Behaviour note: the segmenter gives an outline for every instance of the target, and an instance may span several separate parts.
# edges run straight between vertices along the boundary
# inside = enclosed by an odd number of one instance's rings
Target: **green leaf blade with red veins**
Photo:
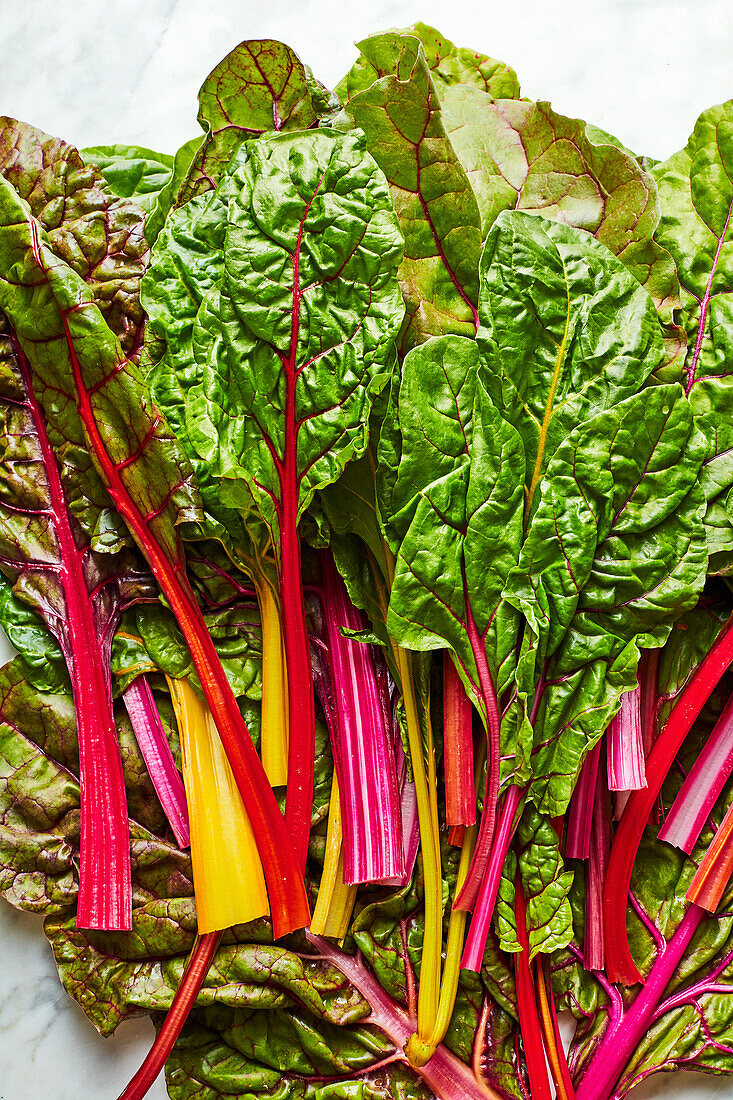
[[[308,921],[307,899],[284,823],[187,579],[178,526],[198,518],[198,502],[190,480],[188,465],[139,376],[93,303],[82,280],[52,252],[26,204],[6,181],[0,181],[0,246],[6,278],[0,282],[0,306],[8,316],[30,364],[38,395],[51,426],[62,436],[67,430],[84,437],[111,497],[149,563],[183,631],[255,831],[269,889],[274,920],[278,935]]]
[[[111,639],[122,610],[118,562],[106,555],[95,555],[71,518],[26,358],[5,336],[0,347],[0,440],[2,444],[0,511],[0,568],[13,583],[14,594],[39,613],[61,647],[71,681],[76,710],[81,782],[84,793],[81,809],[80,886],[77,918],[80,928],[130,929],[132,904],[127,809],[120,753],[112,707],[110,656]]]
[[[655,238],[672,253],[678,269],[684,297],[679,319],[690,334],[684,372],[687,391],[700,427],[709,440],[709,452],[700,481],[708,504],[706,520],[712,572],[729,572],[733,567],[733,516],[729,502],[733,480],[733,297],[733,100],[702,113],[685,149],[652,170],[659,189],[663,214]]]
[[[679,285],[673,262],[668,252],[652,238],[660,217],[660,204],[653,176],[642,169],[634,157],[616,146],[592,141],[582,120],[567,118],[553,111],[549,103],[520,101],[515,97],[496,104],[487,93],[460,85],[446,90],[441,97],[444,125],[478,198],[484,237],[502,209],[518,209],[585,230],[612,251],[650,293],[658,308],[671,318],[671,308],[678,303]]]
[[[434,28],[422,23],[417,23],[401,33],[411,35],[420,40],[437,90],[441,93],[448,87],[458,85],[475,87],[488,94],[494,99],[518,99],[520,94],[519,82],[513,69],[502,62],[469,48],[457,47]]]
[[[696,482],[706,443],[694,428],[691,411],[679,386],[651,386],[575,429],[551,458],[539,503],[523,545],[518,569],[509,577],[504,595],[526,617],[534,651],[532,682],[524,689],[537,700],[534,734],[532,796],[541,811],[553,817],[565,812],[585,752],[597,742],[618,706],[621,693],[635,686],[639,649],[657,648],[665,642],[676,617],[695,603],[704,584],[707,556],[701,519],[702,497]]]
[[[3,116],[0,120],[0,171],[29,205],[33,215],[48,234],[50,246],[86,283],[91,295],[128,354],[136,355],[141,347],[144,317],[139,298],[139,285],[146,266],[148,248],[144,235],[144,215],[141,208],[126,198],[119,198],[109,189],[99,169],[92,164],[85,164],[79,151],[69,144],[15,119]]]
[[[479,354],[476,342],[455,335],[429,340],[406,355],[399,395],[400,460],[392,488],[389,513],[382,516],[393,543],[398,547],[387,621],[388,632],[401,646],[420,651],[449,647],[469,695],[481,714],[487,738],[486,788],[471,881],[482,872],[492,837],[502,768],[506,777],[514,774],[520,782],[527,776],[529,745],[520,719],[516,736],[501,728],[498,701],[511,681],[520,617],[501,597],[506,577],[518,561],[522,532],[524,455],[519,435],[497,412],[479,378]]]
[[[179,205],[192,198],[216,187],[234,153],[247,140],[268,132],[307,130],[318,122],[321,104],[314,101],[312,80],[306,68],[292,49],[280,41],[264,39],[242,42],[223,59],[209,75],[200,89],[198,121],[206,133],[179,192],[177,201]]]
[[[197,404],[200,424],[206,416],[209,454],[202,454],[221,477],[221,501],[248,514],[254,503],[277,552],[289,690],[291,733],[287,817],[303,860],[307,849],[312,783],[313,692],[300,572],[299,522],[317,490],[335,481],[351,459],[359,457],[367,446],[370,405],[392,368],[395,356],[394,340],[404,313],[395,274],[401,258],[402,242],[384,178],[365,149],[362,136],[323,130],[309,134],[266,136],[248,145],[248,161],[228,182],[230,199],[221,287],[214,287],[200,308],[210,319],[197,330],[203,339],[208,326],[212,347],[188,385],[188,400]],[[199,453],[204,448],[203,432],[198,433]]]
[[[353,93],[344,106],[344,117],[365,132],[369,150],[386,176],[405,241],[405,252],[399,278],[407,310],[402,344],[405,351],[430,337],[450,333],[473,335],[477,324],[478,270],[481,245],[480,218],[475,196],[443,127],[440,106],[420,42],[411,36],[392,33],[371,37],[358,45],[375,78],[370,85]]]

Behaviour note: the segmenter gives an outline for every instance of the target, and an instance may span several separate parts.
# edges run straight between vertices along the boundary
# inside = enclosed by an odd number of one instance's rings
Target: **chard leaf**
[[[405,359],[399,397],[399,425],[402,438],[401,460],[393,480],[389,511],[382,516],[398,550],[387,623],[389,633],[403,646],[420,651],[450,647],[456,656],[457,665],[474,703],[487,721],[487,702],[480,669],[485,662],[499,695],[507,685],[519,621],[502,599],[505,578],[518,558],[522,529],[523,452],[518,433],[498,415],[479,377],[477,343],[451,336],[434,339],[411,351]]]
[[[405,252],[399,275],[406,311],[402,342],[404,351],[432,336],[450,332],[471,335],[475,332],[481,240],[479,213],[473,192],[442,125],[440,107],[421,43],[412,36],[391,32],[369,38],[358,44],[364,61],[358,80],[346,77],[344,117],[366,133],[367,147],[388,179],[393,203],[405,240]]]
[[[565,870],[557,833],[550,821],[530,805],[526,808],[518,829],[515,845],[518,853],[510,852],[500,884],[496,915],[501,949],[511,953],[517,953],[523,950],[518,940],[514,913],[515,891],[514,874],[518,865],[523,890],[526,900],[526,918],[530,962],[538,954],[548,954],[567,946],[573,937],[573,920],[571,906],[568,897],[573,881],[573,871]]]
[[[158,193],[145,221],[145,236],[148,243],[152,248],[158,235],[164,224],[169,213],[177,204],[178,194],[187,176],[193,160],[205,139],[195,137],[186,142],[178,149],[173,158],[172,169],[168,181]]]
[[[50,248],[84,280],[91,296],[128,354],[135,356],[141,346],[144,315],[139,302],[139,286],[147,258],[147,245],[143,233],[143,212],[139,206],[125,198],[118,198],[108,187],[99,169],[92,165],[85,165],[79,152],[72,146],[8,116],[0,119],[0,171],[20,196],[28,202],[32,215],[47,232]]]
[[[488,236],[481,262],[481,296],[479,306],[481,324],[477,336],[485,366],[484,381],[499,411],[519,432],[526,452],[527,512],[531,512],[538,486],[556,447],[576,425],[636,392],[660,363],[662,347],[658,318],[650,297],[607,248],[577,229],[516,211],[500,213]]]
[[[73,838],[79,838],[79,790],[77,778],[53,758],[61,745],[71,760],[74,754],[74,705],[68,692],[40,693],[26,681],[22,662],[17,659],[0,670],[0,893],[17,908],[32,912],[58,913],[72,908],[76,903],[77,885]]]
[[[304,131],[318,122],[320,97],[314,102],[314,79],[292,49],[280,41],[265,39],[240,42],[212,71],[200,88],[198,120],[205,133],[177,196],[178,205],[217,186],[219,181],[236,150],[247,140],[271,131]]]
[[[146,215],[153,209],[163,188],[169,184],[172,175],[174,160],[172,156],[132,145],[117,144],[117,145],[91,147],[80,150],[85,162],[96,165],[113,194],[121,198],[133,198]]]
[[[388,33],[406,38],[416,38],[422,45],[426,63],[430,71],[435,88],[441,96],[448,86],[458,85],[475,87],[497,99],[510,99],[519,98],[519,85],[516,74],[509,66],[472,49],[457,47],[431,26],[419,22],[403,30]],[[368,88],[384,75],[379,59],[370,51],[362,48],[360,43],[361,55],[336,89],[344,101]],[[407,51],[415,48],[410,44],[404,44]]]
[[[733,431],[731,427],[733,403],[733,243],[733,101],[707,110],[700,117],[686,147],[653,170],[659,190],[662,214],[655,238],[670,252],[676,262],[683,293],[683,303],[679,318],[690,336],[684,368],[687,392],[699,425],[709,442],[709,451],[700,479],[707,503],[706,524],[711,561],[710,572],[728,572],[733,566],[733,528],[729,501],[733,477]]]
[[[646,389],[575,429],[556,451],[548,466],[540,500],[523,546],[518,568],[509,578],[504,596],[524,614],[533,634],[538,707],[534,727],[534,797],[541,810],[554,816],[565,811],[584,752],[596,742],[618,707],[619,694],[635,685],[638,649],[660,647],[669,634],[673,617],[694,604],[704,582],[707,555],[701,521],[702,500],[696,480],[706,445],[693,425],[692,414],[679,386],[657,386]]]
[[[292,461],[297,485],[297,515],[302,517],[315,492],[336,479],[351,458],[360,456],[366,447],[368,416],[373,397],[394,361],[392,341],[403,315],[394,273],[401,254],[401,242],[383,178],[358,135],[321,131],[308,135],[266,137],[249,146],[249,160],[232,178],[238,192],[231,201],[225,248],[225,273],[218,299],[212,298],[211,307],[221,309],[223,336],[196,382],[197,410],[207,415],[207,440],[200,433],[199,452],[223,479],[222,498],[227,504],[248,508],[251,493],[276,546],[280,537],[278,511],[283,505],[283,471]],[[288,421],[287,406],[294,408],[294,426]],[[263,279],[270,288],[263,296]]]
[[[502,210],[517,209],[587,231],[611,251],[650,294],[668,322],[679,297],[679,284],[671,257],[664,247],[652,238],[660,217],[660,204],[653,177],[641,167],[633,155],[610,143],[607,136],[594,131],[581,120],[568,118],[553,111],[549,103],[520,101],[518,96],[502,96],[505,102],[495,103],[487,92],[460,84],[442,92],[441,103],[445,128],[473,187],[480,209],[484,237]]]

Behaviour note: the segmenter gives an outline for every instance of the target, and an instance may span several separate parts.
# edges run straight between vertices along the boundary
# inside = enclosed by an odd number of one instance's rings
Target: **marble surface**
[[[196,91],[207,73],[241,38],[276,37],[289,42],[325,83],[336,83],[356,55],[352,43],[370,33],[423,19],[459,43],[474,46],[510,63],[518,70],[525,95],[549,100],[563,113],[587,118],[615,134],[630,147],[662,159],[684,144],[700,109],[733,96],[733,11],[729,0],[518,0],[508,3],[375,0],[368,4],[339,0],[0,0],[0,111],[30,121],[79,145],[119,142],[139,143],[170,152],[196,132]],[[124,1023],[114,1038],[102,1041],[61,988],[38,918],[15,912],[0,900],[0,1100],[113,1100],[138,1065],[154,1033],[147,1020]],[[733,1097],[731,1081],[676,1074],[646,1083],[633,1096],[720,1100]],[[163,1100],[167,1092],[160,1081],[150,1093],[151,1100]]]

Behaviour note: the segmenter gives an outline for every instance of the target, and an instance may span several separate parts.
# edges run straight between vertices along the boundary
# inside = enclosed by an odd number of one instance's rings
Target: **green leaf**
[[[406,38],[411,37],[418,39],[422,46],[435,88],[441,95],[447,87],[454,85],[475,87],[497,99],[510,99],[519,98],[519,85],[516,74],[510,67],[475,50],[456,46],[431,26],[419,22],[406,29],[390,33]],[[369,87],[385,74],[368,51],[362,50],[362,54],[337,89],[344,100]],[[409,44],[406,49],[415,48]]]
[[[586,231],[613,252],[649,293],[668,321],[679,297],[679,285],[673,261],[666,249],[652,238],[660,218],[660,204],[653,178],[629,152],[611,143],[608,136],[593,130],[582,120],[567,118],[553,111],[549,103],[520,101],[514,96],[496,104],[486,91],[460,85],[446,89],[440,97],[445,128],[477,196],[485,237],[501,210],[517,209]]]
[[[391,513],[382,517],[399,548],[387,622],[389,632],[400,644],[419,651],[450,647],[459,659],[457,665],[477,706],[486,715],[477,661],[486,660],[498,693],[502,692],[510,676],[518,622],[501,597],[506,576],[518,558],[522,529],[523,454],[521,442],[515,430],[499,416],[479,378],[477,343],[453,335],[431,340],[410,352],[405,359],[399,397],[399,425],[402,437],[402,452],[391,501]]]
[[[477,337],[486,369],[483,376],[490,395],[504,418],[517,428],[524,444],[527,464],[527,513],[531,511],[539,484],[556,447],[576,425],[638,391],[661,360],[662,344],[657,314],[649,296],[606,247],[579,230],[520,212],[500,213],[487,239],[481,262],[480,326]]]
[[[684,369],[687,391],[700,427],[709,441],[709,451],[700,481],[707,501],[706,523],[712,572],[729,572],[733,566],[733,522],[728,500],[733,482],[733,373],[730,365],[733,360],[733,101],[707,110],[699,118],[686,148],[655,168],[653,174],[658,186],[663,214],[655,238],[670,251],[677,265],[684,298],[678,317],[688,332],[688,346]]]
[[[33,372],[34,389],[47,418],[49,437],[60,461],[62,481],[72,500],[78,491],[78,461],[90,466],[87,443],[93,444],[95,462],[106,462],[123,473],[117,493],[126,496],[128,505],[170,561],[181,562],[178,525],[198,518],[198,507],[187,464],[158,410],[154,407],[136,366],[125,355],[77,273],[56,257],[27,206],[6,181],[0,180],[0,302],[12,325]],[[96,479],[106,511],[96,515],[108,545],[98,538],[100,549],[119,548],[119,520],[109,508],[109,498]],[[89,407],[97,435],[88,440],[80,410]]]
[[[322,97],[320,93],[314,103],[315,86],[311,75],[291,48],[276,40],[263,39],[241,42],[213,69],[200,88],[198,120],[205,132],[203,142],[193,158],[187,175],[176,198],[179,205],[215,187],[237,149],[247,140],[268,132],[295,131],[306,130],[318,121]]]
[[[405,254],[399,274],[407,313],[402,342],[404,351],[433,335],[453,332],[471,336],[474,332],[478,289],[478,268],[481,243],[479,214],[475,196],[444,129],[439,103],[421,43],[411,36],[393,32],[368,38],[359,44],[365,71],[356,83],[346,79],[348,97],[343,116],[366,133],[367,146],[389,181],[392,199],[405,240]]]
[[[526,899],[526,916],[530,963],[537,954],[548,954],[567,946],[573,938],[573,921],[571,905],[568,897],[573,881],[573,871],[565,870],[557,833],[549,820],[530,805],[526,808],[520,823],[515,844],[517,855],[508,860],[500,884],[500,891],[496,914],[501,947],[505,952],[516,953],[522,950],[517,937],[514,910],[515,887],[514,874],[518,865],[524,895]]]
[[[184,143],[174,155],[172,169],[168,180],[158,193],[145,221],[145,233],[146,239],[151,247],[155,244],[158,235],[164,224],[169,213],[176,205],[179,191],[188,174],[192,162],[201,145],[205,138],[196,137]]]
[[[195,407],[201,428],[197,440],[198,453],[222,479],[221,498],[225,504],[249,509],[253,497],[276,546],[279,542],[278,509],[282,500],[281,469],[287,438],[293,440],[298,484],[298,515],[302,517],[315,492],[337,479],[349,460],[365,452],[370,404],[395,360],[393,340],[403,314],[395,274],[401,253],[401,242],[384,179],[364,148],[363,137],[323,130],[306,135],[267,137],[249,145],[249,160],[232,178],[239,191],[230,202],[223,285],[205,304],[222,334],[196,380]],[[294,372],[295,427],[288,427],[286,374]],[[291,256],[300,256],[296,274]]]
[[[163,188],[170,182],[175,159],[168,154],[158,153],[146,148],[118,143],[117,145],[88,147],[80,151],[84,160],[97,166],[111,191],[120,198],[134,198],[142,210],[147,214],[153,209]]]
[[[100,171],[93,165],[85,165],[79,152],[74,147],[31,126],[3,116],[0,120],[0,171],[20,196],[28,202],[32,214],[47,233],[51,249],[84,280],[93,299],[128,353],[136,353],[141,341],[144,315],[139,302],[139,286],[147,258],[147,245],[143,232],[143,210],[127,198],[118,198],[107,185]]]
[[[526,616],[536,649],[534,674],[541,693],[534,729],[534,797],[540,809],[554,817],[565,811],[584,752],[597,741],[617,708],[620,694],[635,684],[639,648],[657,648],[667,639],[674,617],[695,603],[704,582],[707,556],[701,519],[702,499],[696,482],[706,445],[693,425],[692,414],[679,385],[650,387],[575,429],[557,450],[548,467],[540,501],[523,546],[518,569],[509,578],[504,596]]]

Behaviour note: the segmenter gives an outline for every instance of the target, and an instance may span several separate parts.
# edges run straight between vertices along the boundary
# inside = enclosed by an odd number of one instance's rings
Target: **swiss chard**
[[[137,541],[181,625],[248,810],[256,826],[276,926],[280,933],[308,922],[307,900],[287,832],[188,582],[178,525],[196,518],[196,502],[185,463],[157,409],[150,402],[142,380],[89,296],[83,280],[55,255],[25,203],[6,181],[0,182],[0,249],[4,257],[4,277],[0,282],[0,304],[8,316],[32,371],[34,387],[49,422],[49,437],[68,440],[67,457],[86,444],[114,504]]]

